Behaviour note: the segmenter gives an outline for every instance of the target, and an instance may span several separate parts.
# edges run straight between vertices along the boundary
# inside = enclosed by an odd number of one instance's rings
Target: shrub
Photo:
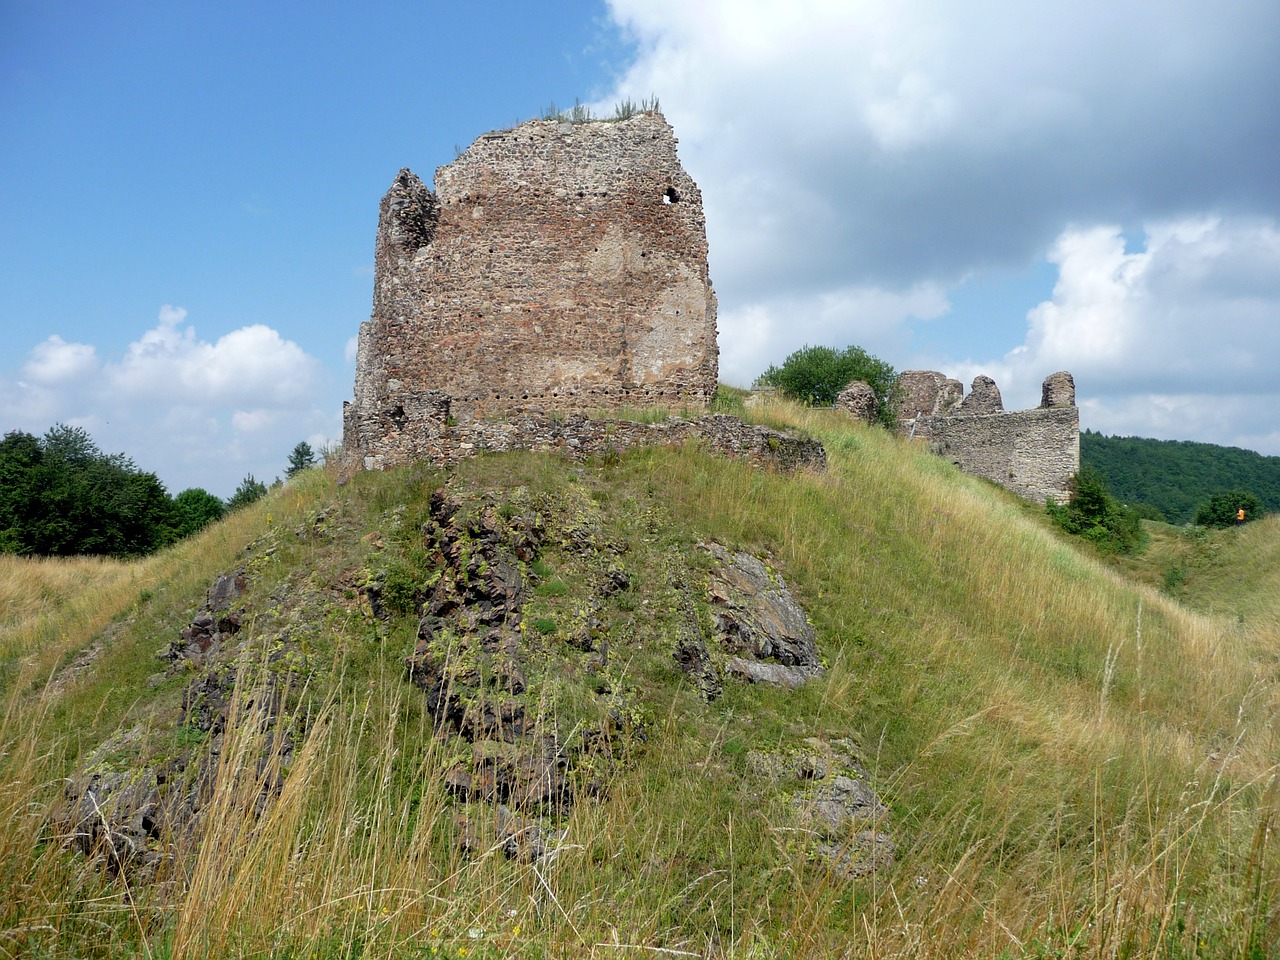
[[[1069,481],[1071,500],[1065,505],[1058,505],[1051,498],[1045,508],[1055,524],[1068,533],[1082,537],[1106,552],[1125,554],[1136,552],[1145,542],[1146,538],[1137,511],[1118,503],[1110,494],[1101,473],[1086,463]]]
[[[1195,524],[1201,526],[1223,528],[1234,525],[1237,521],[1237,514],[1240,509],[1245,510],[1244,522],[1251,522],[1261,517],[1264,513],[1264,509],[1258,497],[1246,491],[1217,492],[1197,509]]]
[[[823,346],[806,346],[788,356],[780,366],[770,366],[759,379],[761,383],[772,385],[785,396],[809,406],[830,406],[844,387],[856,380],[866,382],[875,393],[877,400],[877,420],[888,427],[894,424],[892,401],[897,382],[897,375],[892,366],[852,344],[842,351]]]

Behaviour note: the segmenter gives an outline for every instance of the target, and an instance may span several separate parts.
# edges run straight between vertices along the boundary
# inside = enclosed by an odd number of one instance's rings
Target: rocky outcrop
[[[458,497],[441,487],[430,495],[428,520],[420,529],[427,565],[438,573],[420,592],[418,640],[406,662],[407,678],[422,691],[439,735],[465,743],[467,752],[444,772],[444,785],[462,807],[456,822],[458,848],[471,853],[485,836],[512,858],[533,859],[553,853],[558,820],[583,799],[601,797],[622,749],[636,750],[646,737],[642,726],[633,722],[625,690],[601,683],[597,688],[607,720],[599,725],[576,724],[568,741],[554,710],[548,713],[538,699],[546,686],[547,652],[538,648],[550,643],[562,673],[572,661],[586,674],[599,673],[609,661],[608,628],[601,613],[605,602],[630,589],[630,577],[617,560],[626,547],[603,536],[600,523],[584,506],[543,500],[499,503],[484,497]],[[545,550],[554,548],[590,571],[591,598],[577,621],[560,625],[545,617],[530,622],[525,610]],[[498,832],[490,831],[496,808],[500,812]]]
[[[110,870],[147,882],[172,872],[182,854],[192,852],[201,831],[204,813],[217,785],[219,763],[240,671],[233,642],[241,632],[243,610],[237,606],[249,587],[244,567],[218,577],[208,590],[203,608],[157,656],[169,664],[168,672],[152,677],[153,685],[171,677],[195,674],[182,689],[177,739],[183,746],[163,762],[134,761],[146,732],[140,725],[109,738],[84,760],[78,773],[67,781],[62,805],[52,816],[57,833],[88,857],[102,858]],[[241,718],[251,718],[262,738],[253,768],[259,810],[282,785],[282,772],[292,754],[295,736],[289,729],[275,729],[285,715],[282,689],[290,684],[286,643],[280,643],[270,657],[259,680],[248,683]]]
[[[697,621],[687,617],[690,626],[676,642],[675,659],[710,701],[719,695],[722,685],[722,676],[753,683],[764,683],[793,688],[801,686],[822,672],[813,626],[780,575],[769,570],[758,558],[743,552],[730,552],[718,543],[703,544],[715,562],[707,580],[706,595],[711,611],[712,624],[709,638],[702,636],[691,627]]]
[[[846,386],[838,395],[834,403],[835,408],[849,413],[859,420],[869,424],[875,422],[877,418],[878,402],[876,395],[871,386],[862,381],[854,381]]]
[[[890,812],[872,787],[870,777],[861,760],[861,752],[855,740],[848,738],[829,740],[811,737],[799,742],[784,752],[752,752],[747,757],[749,772],[765,780],[773,790],[789,790],[792,799],[784,812],[788,827],[802,831],[812,854],[830,865],[835,874],[851,879],[865,876],[892,865],[897,842],[886,828]]]
[[[720,649],[729,655],[726,667],[727,674],[753,682],[765,682],[795,687],[802,685],[821,671],[814,630],[803,609],[793,596],[781,576],[770,572],[760,560],[744,552],[731,553],[713,542],[705,547],[718,562],[709,577],[707,590],[712,612],[714,638]]]

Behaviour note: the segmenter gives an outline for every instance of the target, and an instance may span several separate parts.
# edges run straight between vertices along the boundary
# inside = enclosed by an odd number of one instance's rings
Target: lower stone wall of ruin
[[[819,441],[795,437],[725,415],[709,415],[691,419],[672,417],[657,423],[591,418],[577,413],[558,418],[541,413],[515,414],[503,420],[469,420],[453,423],[447,395],[433,392],[417,399],[412,410],[382,412],[384,423],[363,425],[383,428],[375,445],[361,445],[348,420],[349,441],[344,437],[347,467],[351,469],[384,469],[419,459],[444,465],[478,453],[528,450],[557,452],[575,459],[613,455],[635,447],[699,442],[718,453],[785,470],[826,467],[825,449]]]
[[[1068,480],[1079,468],[1079,412],[1075,405],[982,415],[919,417],[916,422],[915,436],[929,441],[932,452],[947,458],[967,473],[991,480],[1028,500],[1043,503],[1050,496],[1060,503],[1069,499]]]

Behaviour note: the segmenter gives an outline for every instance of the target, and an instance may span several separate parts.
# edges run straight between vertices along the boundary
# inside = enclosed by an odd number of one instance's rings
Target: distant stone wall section
[[[998,387],[990,377],[976,377],[970,394],[964,398],[959,382],[933,371],[906,371],[902,375],[903,386],[897,412],[901,430],[916,438],[927,440],[933,453],[946,457],[967,473],[989,479],[1031,501],[1044,502],[1049,496],[1062,503],[1069,499],[1068,480],[1079,468],[1079,418],[1073,378],[1066,371],[1053,374],[1043,382],[1041,407],[1017,412],[1004,412]]]
[[[706,408],[717,385],[716,301],[708,274],[705,222],[699,189],[678,162],[674,132],[661,115],[651,111],[620,122],[533,121],[479,137],[456,161],[436,170],[434,193],[408,169],[400,171],[380,206],[372,316],[359,332],[354,400],[344,408],[344,449],[357,463],[372,458],[385,466],[415,458],[436,445],[431,433],[444,403],[453,421],[654,406]]]

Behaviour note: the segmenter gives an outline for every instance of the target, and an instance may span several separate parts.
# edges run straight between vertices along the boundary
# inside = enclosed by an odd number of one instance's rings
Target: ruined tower
[[[608,410],[628,406],[705,407],[717,383],[716,302],[708,274],[705,222],[699,189],[678,162],[674,132],[659,112],[644,112],[626,120],[579,123],[540,119],[481,136],[453,162],[436,170],[434,193],[407,169],[401,170],[381,204],[376,246],[373,312],[360,329],[354,400],[344,407],[344,449],[349,460],[375,468],[431,455],[440,436],[474,421],[532,411],[550,413]]]

